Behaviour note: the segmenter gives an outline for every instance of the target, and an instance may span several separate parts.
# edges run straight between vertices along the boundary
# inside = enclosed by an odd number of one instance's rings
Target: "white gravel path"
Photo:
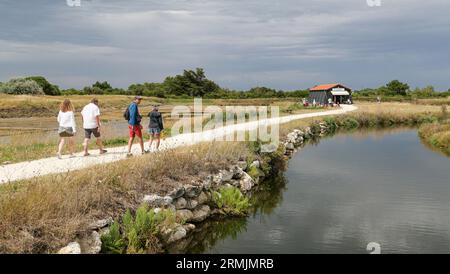
[[[62,173],[81,169],[96,165],[118,161],[126,158],[127,146],[120,147],[108,148],[108,153],[103,155],[99,155],[97,150],[90,151],[91,156],[83,157],[81,152],[75,155],[77,156],[71,159],[64,155],[62,160],[54,157],[0,166],[0,184],[51,174]],[[161,142],[160,150],[162,150],[195,144],[200,142],[211,141],[218,137],[221,137],[234,132],[256,129],[260,124],[272,125],[277,123],[281,124],[296,120],[329,115],[337,115],[356,110],[358,107],[351,105],[342,105],[340,109],[336,109],[328,111],[293,115],[267,119],[255,122],[250,122],[232,125],[199,133],[182,134],[174,137],[170,137]],[[140,150],[139,145],[135,142],[132,152],[136,155],[140,155]]]

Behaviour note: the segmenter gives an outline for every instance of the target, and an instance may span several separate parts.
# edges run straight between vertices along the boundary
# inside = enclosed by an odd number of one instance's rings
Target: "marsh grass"
[[[448,120],[444,120],[440,123],[431,123],[422,125],[419,129],[419,134],[422,139],[429,144],[439,149],[448,155],[450,155],[450,123]]]
[[[206,143],[184,148],[180,148],[111,163],[68,173],[35,178],[31,180],[7,184],[0,186],[0,253],[40,253],[53,252],[64,245],[87,232],[86,228],[91,221],[109,216],[117,219],[128,209],[135,210],[140,204],[143,195],[153,193],[165,194],[174,188],[186,183],[195,184],[198,178],[225,167],[240,158],[245,158],[249,151],[245,143]]]

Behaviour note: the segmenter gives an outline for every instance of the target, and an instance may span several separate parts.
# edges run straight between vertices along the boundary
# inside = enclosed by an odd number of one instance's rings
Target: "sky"
[[[133,83],[162,82],[166,76],[180,74],[185,69],[204,68],[209,79],[226,88],[244,90],[256,86],[265,86],[276,89],[291,90],[308,88],[318,84],[340,82],[354,89],[380,86],[395,78],[407,82],[412,88],[433,85],[440,90],[448,90],[450,86],[450,0],[381,0],[381,6],[370,7],[367,0],[124,0],[81,0],[81,6],[69,6],[66,0],[1,0],[0,5],[0,81],[22,76],[41,75],[63,88],[81,88],[97,81],[109,81],[113,86],[125,88]]]

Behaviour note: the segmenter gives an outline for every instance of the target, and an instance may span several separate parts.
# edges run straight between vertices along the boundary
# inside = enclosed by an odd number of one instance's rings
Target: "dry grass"
[[[450,155],[450,121],[443,121],[445,122],[438,123],[426,124],[420,127],[419,134],[425,142],[437,148],[441,151],[449,155]]]
[[[368,102],[359,102],[354,105],[359,108],[355,111],[344,115],[356,118],[359,122],[369,124],[369,120],[376,119],[380,121],[388,121],[388,123],[391,119],[394,124],[398,123],[400,124],[409,122],[412,120],[414,123],[414,118],[420,119],[424,115],[439,115],[441,112],[441,106],[425,105],[420,105],[408,103],[388,102],[380,104]],[[280,126],[280,136],[284,136],[294,128],[305,127],[315,122],[321,121],[326,117],[315,117],[291,122]]]
[[[52,252],[86,232],[86,225],[94,220],[108,216],[118,217],[128,208],[134,209],[139,205],[143,195],[151,193],[165,194],[176,186],[188,183],[193,183],[208,172],[215,171],[226,166],[240,158],[245,158],[250,152],[244,143],[207,143],[185,148],[181,148],[82,170],[68,173],[37,178],[30,180],[0,186],[0,253],[41,253]]]

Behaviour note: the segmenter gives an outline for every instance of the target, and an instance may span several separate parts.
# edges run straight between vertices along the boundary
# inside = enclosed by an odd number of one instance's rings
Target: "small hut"
[[[341,84],[337,83],[338,84],[329,84],[319,85],[309,89],[309,95],[308,99],[309,103],[313,103],[315,99],[316,104],[320,104],[327,105],[330,98],[331,98],[333,103],[339,104],[348,102],[349,100],[352,101],[351,93],[352,91],[351,89]]]

